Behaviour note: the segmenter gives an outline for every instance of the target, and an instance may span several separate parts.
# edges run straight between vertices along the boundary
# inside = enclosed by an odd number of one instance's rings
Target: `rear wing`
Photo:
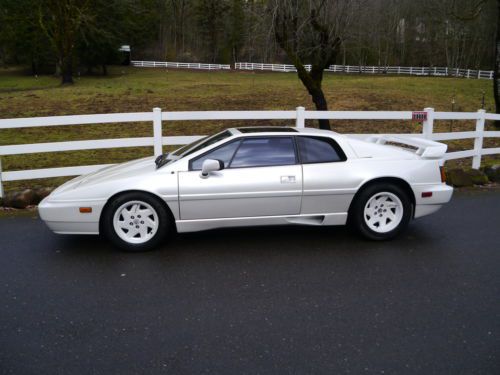
[[[365,141],[378,144],[384,144],[389,143],[394,144],[398,144],[410,146],[417,149],[415,153],[422,158],[429,159],[442,159],[447,150],[447,145],[445,144],[426,139],[414,137],[403,137],[399,136],[387,135],[376,135],[368,137]]]

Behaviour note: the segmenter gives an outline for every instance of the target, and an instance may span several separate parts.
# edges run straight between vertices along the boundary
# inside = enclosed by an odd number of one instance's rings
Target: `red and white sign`
[[[423,111],[418,111],[416,112],[412,112],[412,120],[419,122],[427,121],[427,112]]]

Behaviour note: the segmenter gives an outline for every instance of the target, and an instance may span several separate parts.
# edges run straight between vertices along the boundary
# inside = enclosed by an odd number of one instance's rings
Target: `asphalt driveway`
[[[435,215],[414,221],[406,233],[395,241],[379,243],[362,240],[344,228],[295,227],[225,230],[182,235],[172,240],[160,251],[141,254],[126,254],[113,249],[108,243],[96,237],[55,236],[38,220],[30,218],[0,218],[0,372],[4,374],[257,374],[500,374],[500,192],[459,193],[449,205]]]

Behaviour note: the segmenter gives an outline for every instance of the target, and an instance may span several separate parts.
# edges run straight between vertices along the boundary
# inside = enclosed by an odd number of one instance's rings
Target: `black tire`
[[[101,226],[102,233],[117,247],[125,251],[132,252],[140,252],[152,250],[159,246],[173,231],[172,229],[173,223],[170,215],[162,202],[157,198],[147,193],[139,192],[132,192],[120,195],[108,203],[102,215]],[[153,235],[142,243],[131,243],[126,241],[118,234],[114,224],[115,215],[120,208],[128,203],[133,204],[130,202],[143,202],[154,210],[156,217],[152,216],[154,222],[158,221],[158,225]],[[153,231],[153,229],[148,228],[148,237]],[[131,222],[134,220],[142,220],[132,216]],[[139,206],[139,208],[147,208],[147,206]]]
[[[388,240],[394,238],[406,229],[412,216],[413,208],[411,199],[406,191],[397,185],[393,184],[388,184],[376,183],[368,186],[362,189],[355,197],[349,212],[349,222],[353,225],[354,229],[367,239],[374,240]],[[402,208],[401,218],[397,226],[390,230],[382,233],[372,229],[367,223],[369,216],[365,216],[365,208],[370,200],[378,195],[383,197],[383,193],[389,193],[394,195],[400,200]],[[383,211],[387,207],[379,207]],[[391,219],[387,219],[389,223]],[[395,219],[394,226],[396,221]]]

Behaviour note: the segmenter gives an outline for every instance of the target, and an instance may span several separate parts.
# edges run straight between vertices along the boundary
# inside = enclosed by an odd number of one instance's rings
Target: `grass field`
[[[8,118],[99,113],[151,111],[153,107],[160,107],[166,111],[211,110],[289,110],[301,105],[313,110],[311,99],[294,73],[204,72],[116,67],[111,69],[108,77],[94,76],[77,78],[74,86],[60,87],[58,78],[50,76],[32,77],[12,69],[0,69],[0,118]],[[426,107],[433,107],[438,111],[450,111],[452,97],[455,97],[455,111],[475,111],[480,108],[483,92],[485,93],[485,106],[488,111],[493,108],[492,81],[486,80],[420,77],[352,75],[327,75],[324,80],[324,90],[332,110],[420,110]],[[0,130],[0,145],[72,140],[150,136],[153,128],[150,123],[131,123]],[[152,154],[151,148],[135,148],[52,153],[2,157],[3,170],[12,170],[118,162]],[[366,133],[393,132],[421,132],[421,125],[407,121],[332,121],[332,127],[339,132]],[[195,123],[191,122],[163,123],[163,135],[209,134],[225,127],[244,125],[263,125],[263,122],[212,121]],[[37,186],[56,185],[65,179],[34,180],[6,184],[6,190]],[[448,122],[436,122],[437,131],[473,130],[473,122],[456,122],[452,124]],[[450,148],[456,150],[473,147],[471,141],[450,142]]]

